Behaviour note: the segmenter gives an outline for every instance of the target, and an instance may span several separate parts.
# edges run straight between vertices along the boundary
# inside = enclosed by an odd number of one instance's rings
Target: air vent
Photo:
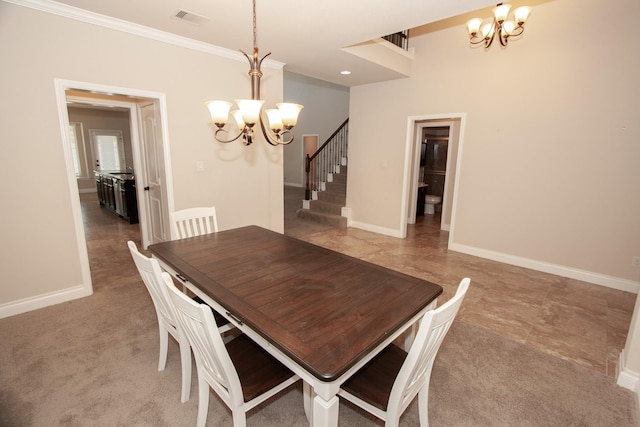
[[[196,25],[200,25],[210,20],[211,19],[185,10],[177,10],[172,16],[173,18],[188,22]]]

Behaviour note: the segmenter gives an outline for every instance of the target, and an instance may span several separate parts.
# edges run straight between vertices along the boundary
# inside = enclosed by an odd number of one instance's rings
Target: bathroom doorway
[[[432,116],[419,116],[409,117],[410,132],[407,142],[407,152],[408,158],[405,171],[406,187],[406,223],[403,230],[406,236],[406,224],[415,224],[420,213],[425,211],[419,204],[424,203],[424,197],[428,194],[437,196],[441,198],[440,202],[434,206],[436,216],[428,218],[429,222],[434,222],[434,218],[439,218],[439,224],[432,224],[445,231],[451,231],[455,209],[457,173],[461,148],[464,120],[464,114],[456,114]]]
[[[423,219],[440,219],[442,211],[442,202],[444,198],[446,178],[447,160],[449,137],[451,126],[447,125],[433,125],[429,124],[421,127],[421,148],[420,167],[418,179],[422,186],[423,197],[418,197],[418,204],[416,210],[416,215],[422,214]],[[424,198],[424,206],[420,205]]]

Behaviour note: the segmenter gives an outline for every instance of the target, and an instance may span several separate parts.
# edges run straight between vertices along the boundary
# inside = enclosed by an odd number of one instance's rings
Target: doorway
[[[426,192],[440,196],[442,199],[438,208],[440,216],[440,229],[449,232],[453,229],[454,223],[457,191],[456,186],[462,147],[462,138],[464,131],[465,114],[461,113],[452,114],[425,116],[413,116],[408,118],[408,132],[406,144],[406,152],[404,186],[404,211],[402,227],[403,237],[406,237],[406,229],[408,224],[415,224],[418,204],[423,202],[421,194]],[[429,144],[424,144],[426,134],[435,142],[439,143],[431,145],[432,149],[446,150],[446,153],[438,153],[437,159],[432,156],[431,162],[438,161],[433,166],[431,173],[426,173],[427,151]],[[446,132],[446,147],[441,141]],[[425,191],[425,183],[433,188]]]
[[[72,209],[77,237],[78,252],[80,255],[84,282],[92,286],[87,250],[86,235],[83,226],[79,191],[76,176],[76,167],[73,155],[73,143],[69,129],[68,103],[76,103],[103,108],[114,107],[127,109],[130,113],[131,129],[131,145],[134,169],[142,173],[136,173],[136,192],[139,209],[139,222],[142,245],[145,248],[157,239],[158,233],[153,234],[152,230],[162,229],[167,231],[158,234],[163,237],[168,233],[168,212],[174,206],[166,123],[167,110],[166,105],[166,98],[164,94],[74,81],[55,79],[56,95],[67,170],[67,176],[70,190],[75,190],[75,197],[71,197]],[[161,174],[162,190],[157,209],[164,214],[159,217],[152,217],[148,194],[149,170],[153,171],[155,180]],[[154,105],[154,133],[155,141],[148,142],[143,129],[143,115],[140,109],[151,104]]]

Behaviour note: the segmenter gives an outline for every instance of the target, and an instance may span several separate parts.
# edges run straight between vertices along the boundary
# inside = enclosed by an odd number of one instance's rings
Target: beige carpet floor
[[[155,313],[145,288],[137,276],[132,274],[133,264],[124,258],[110,286],[97,288],[93,296],[0,320],[0,426],[189,426],[195,424],[197,408],[197,390],[194,372],[191,400],[180,404],[180,369],[178,348],[174,341],[170,343],[167,367],[164,372],[157,372],[158,340]],[[435,363],[430,390],[430,419],[433,426],[636,426],[633,393],[616,385],[612,378],[525,346],[457,319],[446,339]],[[299,383],[276,398],[251,411],[248,418],[248,426],[308,426],[303,410],[301,387]],[[339,426],[374,426],[383,424],[356,408],[341,402]],[[207,426],[232,426],[232,420],[226,407],[211,393]],[[403,426],[418,426],[418,413],[415,401],[400,421]]]
[[[194,368],[191,400],[180,404],[180,364],[178,346],[171,340],[166,370],[157,372],[158,346],[157,320],[151,301],[127,250],[126,239],[140,240],[138,227],[129,225],[102,210],[92,197],[83,212],[94,224],[86,230],[94,289],[92,296],[0,320],[0,427],[47,426],[194,426],[197,412],[197,387]],[[430,390],[430,426],[637,426],[634,395],[616,384],[613,377],[493,333],[458,315],[435,362]],[[301,387],[299,383],[249,413],[248,426],[308,426],[303,409]],[[357,408],[340,403],[339,426],[379,426],[384,425]],[[211,392],[207,426],[232,426],[230,412]],[[401,426],[418,426],[418,412],[414,401],[401,420]]]

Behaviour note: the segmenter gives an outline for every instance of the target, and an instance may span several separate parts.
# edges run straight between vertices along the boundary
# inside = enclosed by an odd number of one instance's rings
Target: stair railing
[[[321,146],[316,152],[311,155],[306,155],[305,171],[306,175],[305,200],[311,200],[311,192],[320,190],[320,184],[327,175],[335,172],[335,167],[341,164],[342,159],[347,157],[348,129],[348,117],[339,127]]]
[[[385,36],[382,38],[405,50],[408,50],[409,30],[405,30],[389,35]]]

